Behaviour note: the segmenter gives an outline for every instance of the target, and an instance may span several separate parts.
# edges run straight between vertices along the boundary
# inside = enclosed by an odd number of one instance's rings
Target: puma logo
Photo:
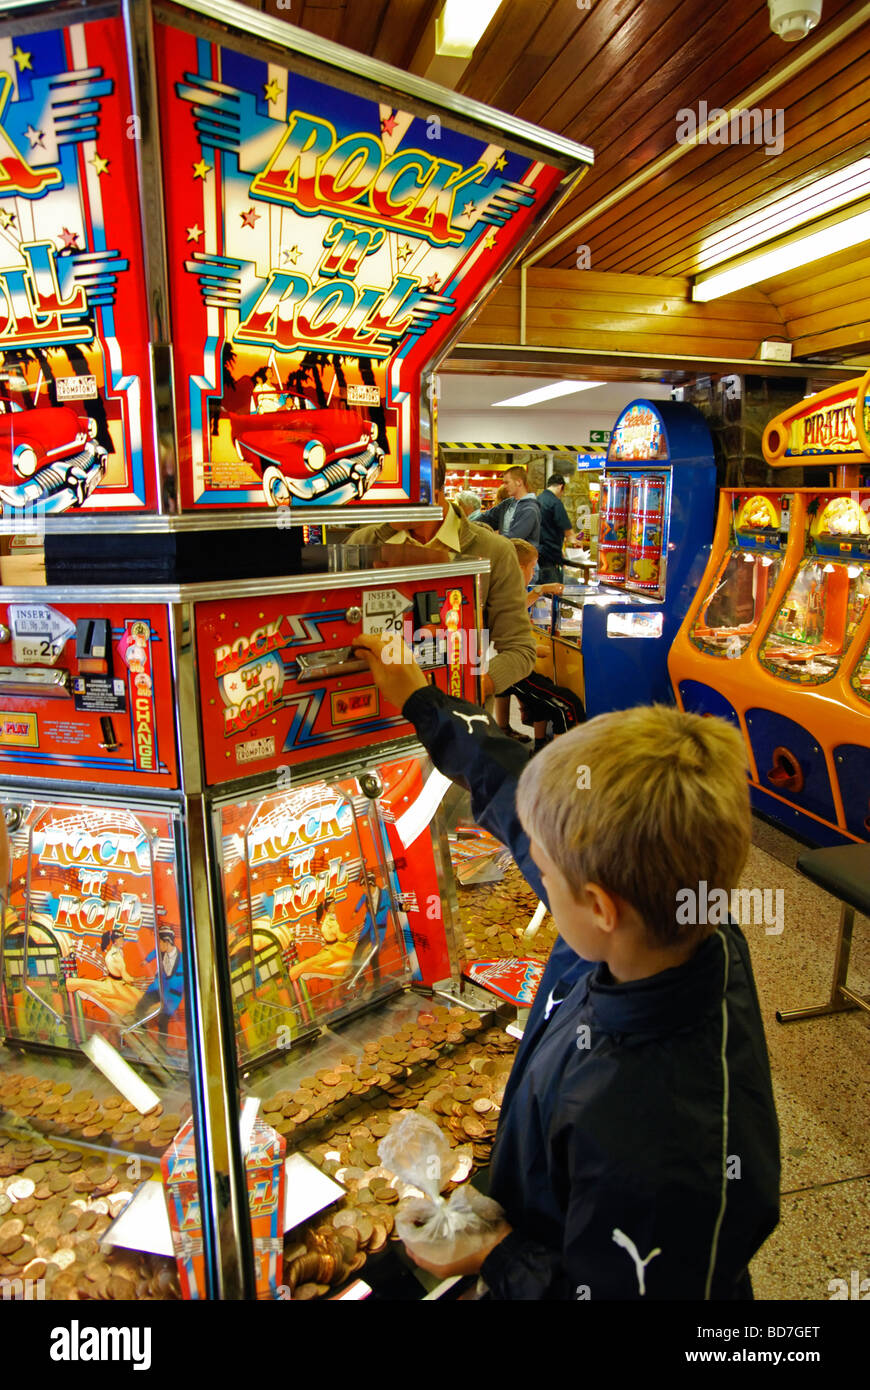
[[[489,721],[486,715],[469,715],[454,710],[453,713],[456,718],[465,722],[469,733],[473,732],[472,727],[473,723],[478,722],[487,725]]]
[[[634,1242],[619,1229],[615,1228],[612,1233],[612,1240],[619,1246],[627,1251],[634,1263],[638,1279],[639,1291],[641,1297],[645,1296],[645,1268],[657,1255],[661,1254],[661,1249],[657,1247],[644,1259],[641,1258]]]

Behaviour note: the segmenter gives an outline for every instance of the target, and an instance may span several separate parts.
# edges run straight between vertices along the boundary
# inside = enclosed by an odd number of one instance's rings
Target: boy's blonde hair
[[[729,892],[735,886],[749,850],[751,828],[745,752],[739,733],[721,719],[684,713],[667,706],[646,706],[601,715],[559,738],[530,761],[519,782],[517,805],[523,827],[550,857],[578,898],[593,881],[633,906],[645,923],[651,937],[658,945],[677,946],[707,935],[714,927],[677,924],[677,892],[688,887],[697,892],[700,881]]]
[[[532,543],[520,538],[510,538],[510,544],[514,547],[518,561],[521,566],[527,564],[533,560],[537,563],[539,553],[537,548]]]

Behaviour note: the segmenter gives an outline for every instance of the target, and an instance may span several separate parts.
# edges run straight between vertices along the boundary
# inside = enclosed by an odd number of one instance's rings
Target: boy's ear
[[[606,934],[612,933],[619,924],[621,914],[619,901],[615,895],[596,883],[586,883],[585,888],[588,903],[591,907],[596,920],[595,925]]]

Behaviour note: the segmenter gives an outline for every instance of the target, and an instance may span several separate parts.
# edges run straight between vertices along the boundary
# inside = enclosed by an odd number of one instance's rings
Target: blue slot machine
[[[711,437],[706,423],[697,408],[683,403],[635,400],[621,412],[613,428],[601,485],[597,584],[583,594],[581,644],[587,716],[657,702],[674,703],[667,667],[668,652],[701,579],[711,550],[716,490],[716,474]]]

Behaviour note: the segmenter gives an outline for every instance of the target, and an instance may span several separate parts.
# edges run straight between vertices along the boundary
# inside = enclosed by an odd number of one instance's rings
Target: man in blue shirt
[[[563,504],[565,477],[554,473],[548,480],[546,489],[538,496],[541,518],[539,553],[539,579],[541,583],[563,583],[563,545],[566,539],[570,542],[574,535],[571,520]]]

